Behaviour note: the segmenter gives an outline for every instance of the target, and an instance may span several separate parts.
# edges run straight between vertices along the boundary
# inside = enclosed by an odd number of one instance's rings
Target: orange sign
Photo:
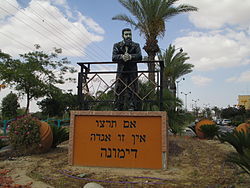
[[[157,169],[166,168],[167,139],[166,136],[166,112],[115,112],[81,111],[72,111],[71,116],[70,146],[70,163],[74,165],[87,166],[114,167],[139,168],[150,168]]]

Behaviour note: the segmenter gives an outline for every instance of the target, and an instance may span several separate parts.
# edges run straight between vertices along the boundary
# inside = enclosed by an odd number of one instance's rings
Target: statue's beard
[[[131,46],[132,42],[132,39],[131,38],[127,38],[123,41],[125,42],[125,46],[129,46],[127,47]]]

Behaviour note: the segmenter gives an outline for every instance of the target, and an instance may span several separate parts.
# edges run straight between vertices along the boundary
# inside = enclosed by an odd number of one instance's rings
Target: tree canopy
[[[18,96],[12,92],[7,95],[7,96],[2,99],[2,108],[1,106],[2,115],[3,119],[11,119],[17,116],[17,110],[20,105],[19,106],[18,100]]]
[[[78,97],[75,95],[70,94],[72,93],[64,93],[60,90],[59,89],[55,89],[55,91],[51,93],[51,95],[41,101],[37,103],[39,107],[42,111],[42,114],[51,117],[57,116],[59,117],[63,115],[64,115],[64,113],[69,111],[70,110],[76,110],[78,107]]]
[[[20,95],[26,95],[27,104],[26,107],[26,114],[29,110],[30,100],[33,99],[37,99],[46,95],[49,95],[51,91],[55,89],[54,84],[63,84],[67,80],[71,80],[70,78],[66,80],[63,76],[68,72],[72,73],[76,71],[68,65],[70,64],[66,57],[58,60],[58,56],[63,50],[54,48],[54,51],[49,54],[42,51],[39,51],[40,47],[39,45],[35,45],[36,49],[35,51],[22,54],[20,54],[20,59],[13,59],[10,55],[3,53],[0,54],[0,67],[1,71],[0,74],[0,78],[4,83],[8,83],[8,85],[18,91]]]

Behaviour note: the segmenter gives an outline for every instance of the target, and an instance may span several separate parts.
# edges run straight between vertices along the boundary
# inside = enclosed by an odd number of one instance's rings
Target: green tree
[[[1,108],[3,119],[11,119],[17,116],[17,110],[20,105],[19,106],[18,100],[18,96],[15,94],[11,92],[7,96],[2,99],[2,106]]]
[[[117,15],[112,18],[114,20],[119,20],[124,21],[134,26],[134,28],[139,30],[141,35],[143,35],[146,40],[146,44],[143,48],[148,55],[148,60],[154,60],[156,55],[160,51],[158,44],[158,38],[164,36],[166,28],[165,22],[174,16],[184,12],[197,11],[197,8],[193,6],[182,4],[175,6],[175,3],[179,0],[119,0],[122,6],[123,6],[131,13],[133,17],[131,17],[125,14],[121,14]],[[155,71],[155,65],[153,64],[148,64],[149,71]],[[154,73],[150,73],[149,79],[154,81],[155,79]]]
[[[112,89],[106,92],[102,91],[97,91],[95,98],[95,100],[100,101],[96,103],[93,107],[94,110],[104,110],[108,111],[113,110],[113,106],[111,100],[112,102],[115,97],[114,88],[112,88]]]
[[[2,80],[9,85],[13,87],[22,95],[26,95],[26,101],[27,101],[25,113],[28,113],[31,99],[37,99],[46,95],[51,92],[54,88],[54,84],[63,84],[68,79],[64,79],[63,75],[69,72],[73,73],[75,70],[67,65],[71,63],[65,58],[57,60],[58,54],[60,54],[63,50],[54,48],[54,52],[47,54],[42,51],[39,51],[40,45],[35,45],[36,49],[35,51],[23,54],[20,55],[20,59],[13,59],[9,56],[5,54],[2,58],[0,65],[1,72],[0,75],[0,80]]]
[[[175,97],[176,95],[176,80],[181,77],[191,72],[194,65],[187,63],[185,63],[189,58],[186,53],[181,50],[180,51],[176,53],[176,49],[174,45],[172,47],[171,43],[168,48],[163,54],[161,53],[159,53],[159,59],[164,61],[164,67],[163,84],[163,88],[167,88],[168,89],[172,92]]]
[[[239,114],[239,110],[235,107],[230,107],[229,105],[229,107],[222,109],[221,116],[223,118],[228,119],[233,117]]]
[[[58,88],[53,91],[48,97],[37,103],[39,107],[42,111],[42,114],[50,117],[54,117],[56,116],[61,117],[65,112],[69,112],[69,110],[77,109],[78,105],[78,100],[76,95],[72,95],[71,93],[64,93],[59,89]]]
[[[221,110],[221,118],[223,118],[232,120],[232,125],[236,126],[239,125],[239,124],[245,122],[248,118],[249,120],[250,114],[250,110],[246,110],[244,106],[232,107],[228,106],[230,107],[225,108]]]
[[[0,67],[1,65],[2,64],[10,60],[11,58],[12,57],[8,54],[4,53],[5,52],[0,51]]]

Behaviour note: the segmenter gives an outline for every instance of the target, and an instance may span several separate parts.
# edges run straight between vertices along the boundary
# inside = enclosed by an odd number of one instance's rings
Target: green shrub
[[[239,154],[243,154],[244,153],[244,149],[250,149],[250,132],[247,132],[234,130],[232,133],[229,132],[222,134],[219,136],[218,137],[221,142],[227,142],[232,145]]]
[[[216,135],[218,134],[219,128],[216,124],[209,125],[205,124],[206,125],[202,125],[200,128],[200,131],[204,133],[204,137],[208,139],[213,139],[215,136]]]
[[[67,129],[63,127],[60,127],[52,125],[51,127],[53,135],[53,142],[51,147],[54,148],[58,147],[56,146],[63,142],[69,139],[69,133]]]
[[[231,133],[225,133],[221,135],[218,137],[221,142],[227,142],[233,146],[237,152],[231,153],[228,155],[227,160],[228,161],[233,163],[237,165],[243,169],[244,171],[250,175],[250,131],[245,132],[243,131],[237,131],[235,130]]]
[[[250,149],[244,149],[243,152],[245,154],[240,155],[239,153],[232,153],[228,155],[227,161],[236,164],[244,170],[244,172],[245,172],[250,175]]]
[[[36,153],[40,143],[40,133],[39,129],[40,127],[40,121],[28,115],[17,119],[17,120],[11,122],[9,132],[9,140],[13,147],[20,153],[25,154]]]

